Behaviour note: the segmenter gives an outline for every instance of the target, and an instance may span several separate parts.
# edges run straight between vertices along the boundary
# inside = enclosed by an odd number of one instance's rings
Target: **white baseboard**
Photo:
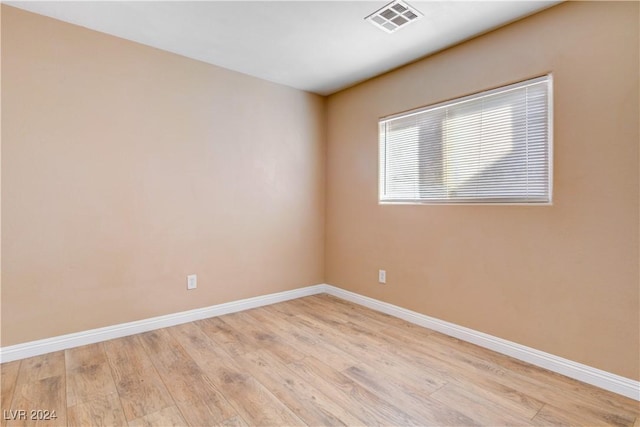
[[[236,312],[325,292],[326,285],[315,285],[302,288],[229,302],[208,307],[181,312],[95,329],[48,338],[0,348],[0,363],[17,360],[94,343],[127,336],[202,319]]]
[[[405,320],[410,322],[480,346],[515,358],[566,376],[636,400],[640,401],[640,382],[585,365],[490,335],[422,314],[391,304],[325,284],[321,284],[292,290],[245,299],[203,308],[132,322],[39,340],[0,348],[0,362],[2,363],[75,347],[127,336],[202,319],[250,309],[311,295],[326,293],[337,297]]]
[[[336,297],[394,316],[410,322],[515,358],[566,376],[601,388],[640,401],[640,382],[633,380],[538,350],[448,322],[434,318],[381,301],[335,287],[326,284],[325,292]]]

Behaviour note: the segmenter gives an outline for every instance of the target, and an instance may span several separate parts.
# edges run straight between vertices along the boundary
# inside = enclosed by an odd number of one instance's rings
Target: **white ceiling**
[[[274,82],[323,95],[330,94],[551,6],[560,1],[407,1],[425,16],[392,34],[384,33],[363,18],[385,5],[388,1],[121,1],[85,1],[81,2],[53,1],[4,1],[9,5],[127,39]]]

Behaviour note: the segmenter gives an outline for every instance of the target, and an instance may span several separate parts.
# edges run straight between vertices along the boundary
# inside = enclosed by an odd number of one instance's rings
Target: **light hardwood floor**
[[[318,295],[269,306],[8,363],[1,365],[2,426],[33,425],[91,426],[96,425],[149,426],[270,425],[414,425],[418,426],[521,425],[640,426],[640,403],[330,296]],[[55,411],[56,420],[36,422],[30,418],[48,415],[38,411]],[[26,420],[20,419],[24,409]]]

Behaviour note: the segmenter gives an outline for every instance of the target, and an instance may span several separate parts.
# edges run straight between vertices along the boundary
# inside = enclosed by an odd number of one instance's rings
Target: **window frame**
[[[554,132],[553,126],[554,116],[553,105],[554,101],[553,97],[554,91],[553,73],[549,72],[544,74],[485,90],[458,97],[381,117],[378,120],[378,205],[458,205],[493,206],[497,205],[530,206],[552,206],[553,202]],[[379,130],[383,123],[398,118],[405,118],[428,111],[444,108],[468,101],[495,94],[504,93],[543,81],[547,82],[547,166],[548,176],[547,187],[548,201],[535,201],[496,199],[479,198],[475,199],[444,199],[440,200],[418,199],[383,199],[384,194],[385,176],[382,162],[383,150],[386,146],[381,137],[383,133]]]

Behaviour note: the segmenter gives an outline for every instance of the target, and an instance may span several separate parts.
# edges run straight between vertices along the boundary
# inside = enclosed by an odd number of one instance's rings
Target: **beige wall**
[[[639,3],[570,3],[561,5],[330,97],[328,101],[327,205],[326,280],[330,284],[637,380],[639,379],[640,327],[638,252],[639,130]],[[377,121],[379,117],[517,81],[553,71],[555,88],[554,205],[549,207],[505,206],[378,206],[377,201]],[[377,284],[377,269],[387,270],[387,286]]]
[[[2,5],[2,346],[316,284],[323,281],[325,126],[323,98]],[[186,292],[186,274],[198,273],[198,290]]]

